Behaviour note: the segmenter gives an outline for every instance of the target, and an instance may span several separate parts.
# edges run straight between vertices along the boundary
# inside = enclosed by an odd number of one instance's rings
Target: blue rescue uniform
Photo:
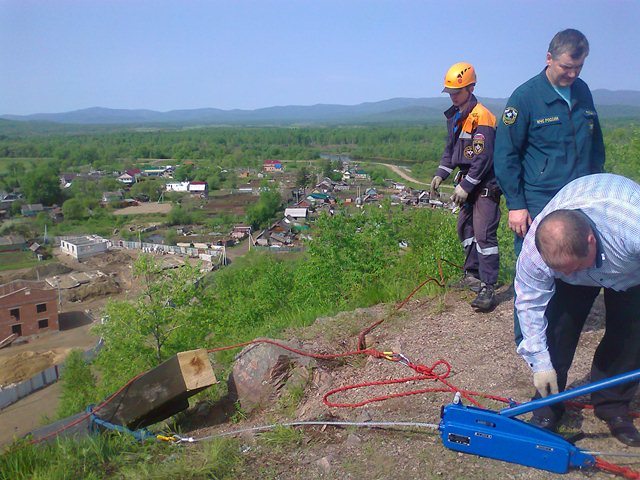
[[[545,68],[542,72],[518,87],[510,97],[497,130],[494,157],[494,168],[497,181],[503,191],[508,209],[513,210],[527,209],[533,220],[553,197],[566,185],[573,180],[583,176],[603,172],[605,155],[602,132],[590,90],[585,82],[577,78],[571,86],[571,107],[554,88],[547,77]],[[520,343],[522,337],[516,311],[514,309],[514,329],[516,344]],[[514,235],[514,249],[517,257],[522,247],[523,238]]]
[[[466,254],[464,269],[478,277],[483,282],[489,285],[495,285],[498,279],[499,265],[499,257],[497,231],[500,219],[499,199],[500,193],[496,183],[493,168],[493,154],[496,120],[494,115],[472,95],[465,111],[460,111],[454,105],[445,112],[447,120],[447,142],[438,168],[435,174],[444,180],[458,167],[460,172],[460,185],[469,195],[458,216],[457,232]]]
[[[572,180],[586,175],[603,172],[605,156],[602,132],[591,94],[586,83],[578,78],[571,87],[571,108],[555,90],[547,78],[545,70],[517,88],[509,99],[497,131],[494,158],[494,167],[497,180],[505,196],[508,210],[527,209],[533,219],[559,190]]]

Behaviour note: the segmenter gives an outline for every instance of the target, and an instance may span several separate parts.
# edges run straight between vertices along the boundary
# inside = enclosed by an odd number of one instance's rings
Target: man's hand
[[[522,209],[520,210],[509,210],[508,219],[508,226],[514,233],[520,237],[524,238],[529,227],[532,222],[532,220],[527,209]]]
[[[443,180],[442,177],[438,176],[434,176],[431,182],[430,191],[430,199],[432,199],[436,198],[437,191],[439,187]]]
[[[536,372],[533,375],[533,382],[535,387],[542,397],[546,397],[550,394],[558,393],[557,375],[555,370],[553,369],[551,370]]]
[[[461,206],[464,204],[468,197],[468,193],[459,185],[457,185],[454,190],[454,192],[452,196],[451,197],[451,201],[452,201],[459,206]]]

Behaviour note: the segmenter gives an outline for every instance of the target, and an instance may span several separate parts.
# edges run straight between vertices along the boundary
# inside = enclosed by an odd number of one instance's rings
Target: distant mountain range
[[[441,122],[443,113],[450,105],[449,99],[444,96],[439,98],[396,98],[387,100],[350,105],[319,104],[310,106],[277,106],[252,110],[224,110],[213,108],[167,111],[113,109],[96,107],[61,113],[46,113],[27,115],[0,115],[0,119],[21,122],[50,122],[58,124],[93,125],[251,125],[284,124],[347,124],[388,123],[428,123]],[[613,91],[601,89],[592,91],[598,112],[602,118],[640,118],[640,91]],[[478,97],[496,116],[500,116],[508,99]]]

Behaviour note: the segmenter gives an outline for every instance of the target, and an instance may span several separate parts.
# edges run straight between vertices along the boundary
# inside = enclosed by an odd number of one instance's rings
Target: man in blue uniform
[[[500,217],[499,200],[500,192],[495,180],[493,169],[493,151],[496,119],[494,115],[472,95],[477,78],[474,68],[470,63],[461,62],[453,65],[446,73],[443,92],[449,93],[453,106],[446,111],[448,138],[440,163],[431,183],[431,199],[435,196],[440,185],[452,172],[457,167],[459,171],[452,200],[461,207],[457,227],[458,236],[466,252],[464,284],[478,293],[471,303],[472,308],[482,312],[491,311],[497,304],[494,289],[498,277],[499,263],[497,232]]]
[[[640,368],[640,235],[640,185],[624,177],[611,174],[598,174],[581,177],[569,183],[551,200],[533,222],[525,239],[517,265],[515,288],[517,295],[515,304],[523,336],[517,350],[531,367],[538,397],[564,390],[568,373],[585,321],[598,294],[603,288],[606,313],[606,326],[604,335],[594,354],[591,371],[591,381],[597,381]],[[616,438],[627,445],[640,447],[640,435],[630,418],[629,405],[637,389],[636,381],[592,393],[591,398],[596,416],[605,421]],[[564,410],[562,403],[535,410],[531,423],[554,431]]]
[[[556,34],[550,43],[546,59],[547,66],[543,71],[516,89],[508,101],[497,132],[494,160],[496,178],[504,194],[509,212],[508,223],[515,236],[514,244],[516,255],[519,255],[523,239],[533,219],[559,190],[569,182],[582,176],[602,172],[605,159],[603,137],[591,94],[586,83],[578,78],[589,51],[588,41],[582,33],[573,29],[567,29]],[[515,323],[516,343],[521,339],[517,318]]]

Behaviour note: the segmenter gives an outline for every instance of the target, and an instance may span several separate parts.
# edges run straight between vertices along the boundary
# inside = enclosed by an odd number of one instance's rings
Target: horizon
[[[601,2],[596,0],[555,2],[549,0],[512,2],[489,0],[480,7],[472,1],[462,0],[454,5],[414,0],[383,1],[239,0],[235,2],[192,0],[94,0],[86,2],[71,0],[0,0],[0,42],[14,47],[0,50],[0,69],[11,74],[0,76],[0,114],[21,116],[44,113],[63,113],[94,108],[164,112],[201,109],[248,110],[288,106],[357,105],[399,98],[448,98],[440,92],[445,71],[456,61],[470,61],[479,73],[475,95],[484,98],[507,98],[516,87],[542,70],[548,43],[558,30],[576,27],[588,37],[591,49],[581,76],[593,90],[640,91],[640,80],[635,72],[640,59],[635,45],[640,44],[640,31],[634,23],[640,15],[640,1]]]

